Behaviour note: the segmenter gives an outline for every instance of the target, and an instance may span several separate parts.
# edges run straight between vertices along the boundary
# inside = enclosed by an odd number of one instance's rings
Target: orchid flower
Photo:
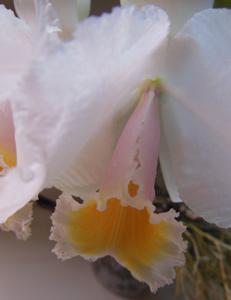
[[[90,259],[109,254],[131,270],[136,278],[147,282],[154,291],[164,284],[172,282],[174,275],[174,267],[182,264],[185,245],[181,237],[184,227],[173,219],[177,216],[171,211],[165,214],[153,214],[152,200],[155,194],[152,189],[158,152],[158,118],[157,101],[160,106],[161,136],[160,156],[165,179],[172,199],[182,199],[199,210],[202,216],[207,212],[214,212],[208,217],[215,222],[227,214],[228,201],[229,183],[229,149],[217,143],[217,137],[229,146],[229,136],[224,132],[225,124],[229,125],[229,62],[230,36],[228,32],[231,12],[227,10],[209,10],[196,14],[168,45],[169,23],[166,13],[153,5],[140,8],[129,6],[115,9],[112,14],[89,18],[79,24],[71,42],[63,45],[51,56],[35,61],[25,81],[21,84],[12,106],[17,152],[17,167],[13,170],[9,170],[0,185],[0,197],[7,200],[0,211],[3,218],[17,206],[24,206],[30,197],[46,186],[56,186],[65,192],[58,202],[57,209],[52,219],[54,226],[52,236],[58,243],[54,251],[63,259],[79,254]],[[160,100],[156,85],[146,87],[140,95],[140,87],[146,79],[162,76],[163,94]],[[84,205],[78,205],[71,195],[83,197]],[[217,181],[226,190],[214,194]],[[217,177],[214,170],[225,171],[226,178]],[[225,209],[218,211],[218,201],[225,201]],[[15,202],[15,190],[23,191]],[[221,95],[222,105],[217,104]],[[10,188],[14,183],[15,189]]]
[[[214,10],[210,9],[197,14],[186,24],[178,35],[170,41],[164,66],[160,73],[163,84],[163,94],[160,101],[161,137],[160,158],[166,184],[173,201],[184,200],[195,212],[210,221],[226,227],[230,226],[230,220],[229,181],[231,168],[230,164],[229,137],[224,128],[230,128],[229,90],[231,37],[228,31],[231,20],[231,10]],[[90,194],[85,196],[83,205],[77,205],[70,196],[64,194],[59,200],[56,212],[53,217],[53,232],[51,237],[58,242],[54,251],[63,259],[79,254],[87,258],[93,259],[108,254],[112,255],[130,270],[137,279],[147,282],[154,291],[165,283],[171,282],[174,275],[172,271],[174,267],[165,256],[165,270],[168,270],[168,276],[163,276],[162,269],[158,261],[147,263],[145,253],[149,253],[148,242],[141,239],[139,235],[132,232],[142,232],[146,237],[145,222],[138,229],[135,220],[132,224],[134,207],[138,217],[145,206],[145,198],[143,194],[137,194],[137,206],[132,206],[131,201],[127,202],[131,192],[136,194],[142,184],[145,190],[149,176],[133,180],[137,172],[131,173],[129,156],[126,151],[130,152],[130,159],[134,158],[128,136],[134,134],[138,141],[139,132],[134,124],[134,131],[125,128],[116,148],[107,152],[108,147],[107,142],[113,138],[113,128],[106,140],[104,133],[110,129],[106,124],[101,129],[83,149],[84,153],[80,158],[78,167],[85,165],[82,178],[84,185],[89,177],[97,171],[95,178],[107,178],[98,184],[99,196]],[[139,154],[151,163],[152,157],[146,144],[146,156],[142,156],[140,148]],[[182,252],[184,248],[179,235],[175,234],[179,245]],[[180,252],[174,252],[175,262],[179,263]],[[153,61],[161,61],[161,56],[153,56]],[[111,163],[107,161],[105,153],[110,153]],[[109,172],[100,173],[100,168],[108,169],[109,164]],[[168,250],[161,248],[162,254],[169,254]],[[140,124],[145,124],[142,117],[138,117]],[[97,139],[99,139],[101,148],[97,148]],[[157,148],[153,147],[151,152],[156,154]],[[134,258],[137,251],[143,254]],[[97,157],[97,149],[103,150]],[[155,136],[155,130],[148,130]],[[78,181],[74,176],[73,184]],[[116,167],[121,168],[121,174]],[[127,144],[123,141],[126,136]],[[158,274],[164,281],[159,280]],[[163,55],[164,50],[158,52]],[[221,202],[226,205],[220,207]],[[150,231],[149,238],[153,237]],[[122,166],[126,166],[125,172]],[[145,164],[143,160],[141,166]]]
[[[147,78],[155,78],[160,71],[164,54],[169,27],[167,15],[160,9],[151,6],[140,9],[133,7],[115,9],[111,14],[106,14],[101,17],[91,17],[78,25],[74,38],[71,42],[64,44],[44,61],[35,61],[27,80],[23,81],[12,105],[12,113],[14,121],[17,153],[17,167],[9,171],[0,183],[1,199],[7,199],[5,212],[15,210],[15,190],[11,188],[12,182],[21,192],[21,198],[17,198],[17,205],[23,206],[33,194],[38,192],[45,187],[53,185],[60,188],[65,192],[61,198],[56,212],[53,217],[54,227],[52,238],[58,240],[57,253],[63,259],[79,254],[89,258],[112,254],[123,264],[127,266],[138,279],[147,281],[153,290],[172,281],[175,276],[174,268],[184,263],[185,244],[182,239],[183,226],[175,220],[176,214],[172,211],[161,215],[153,214],[154,183],[159,141],[158,94],[154,85],[144,89],[140,96],[140,87]],[[65,232],[69,227],[68,216],[73,219],[73,235],[79,212],[88,228],[75,236],[75,252],[70,254],[73,244],[68,235],[58,238],[61,232]],[[80,196],[86,201],[80,210],[71,195]],[[78,238],[87,239],[84,248],[79,249]],[[131,251],[139,242],[139,251],[132,257]],[[133,238],[124,243],[127,231],[133,234]],[[87,244],[97,232],[95,243]],[[62,223],[62,215],[66,216],[66,222]],[[94,247],[85,253],[85,247]],[[131,138],[127,145],[126,140],[131,134]],[[103,243],[105,235],[110,238]],[[114,170],[114,163],[118,164],[118,168]],[[125,215],[121,220],[120,214]],[[4,210],[0,210],[3,217]],[[135,112],[130,116],[136,106]],[[97,226],[100,220],[101,226]],[[142,258],[146,250],[146,256]]]
[[[0,58],[1,73],[0,74],[0,117],[1,121],[0,132],[0,181],[8,171],[16,166],[17,162],[16,145],[14,133],[14,120],[11,112],[11,108],[14,96],[20,83],[26,76],[27,71],[30,69],[33,59],[42,59],[51,48],[52,43],[55,44],[58,40],[56,32],[59,31],[66,35],[65,30],[71,30],[71,26],[74,26],[74,15],[77,15],[77,9],[74,11],[74,5],[78,4],[78,8],[81,13],[78,17],[83,17],[88,13],[89,1],[84,1],[84,10],[80,10],[81,5],[81,1],[69,1],[71,5],[63,6],[66,8],[63,14],[61,1],[53,0],[54,7],[59,13],[63,27],[58,28],[56,24],[56,20],[52,15],[53,9],[47,1],[15,0],[14,2],[20,19],[15,16],[12,11],[7,9],[2,5],[0,7],[0,18],[1,26],[0,37],[1,41]],[[8,221],[1,228],[12,230],[17,229],[16,235],[25,237],[30,234],[27,220],[31,220],[31,212],[32,208],[30,204],[23,209],[28,215],[22,213],[21,209],[18,215],[16,212],[21,206],[16,205],[12,211],[7,211],[5,216],[1,218],[1,222]],[[18,224],[22,223],[22,227],[11,225],[17,223],[17,216],[19,217]],[[28,227],[23,225],[24,221],[27,222]],[[6,219],[14,214],[9,221]],[[27,202],[34,198],[30,196]],[[21,219],[23,215],[25,216],[25,220]],[[27,227],[28,234],[24,232]],[[13,183],[12,189],[15,187]]]

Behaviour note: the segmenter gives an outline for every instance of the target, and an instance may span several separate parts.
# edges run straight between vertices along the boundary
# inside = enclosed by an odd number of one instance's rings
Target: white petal
[[[231,137],[230,133],[231,127],[231,87],[230,83],[231,73],[231,10],[208,10],[196,15],[183,29],[181,33],[176,37],[170,50],[172,63],[166,81],[167,97],[161,101],[162,127],[162,150],[161,157],[164,176],[172,199],[178,201],[180,198],[193,209],[195,213],[203,217],[208,221],[226,227],[231,226]]]
[[[42,190],[42,184],[44,180],[44,170],[40,165],[31,163],[27,169],[27,173],[23,175],[23,170],[14,169],[8,170],[7,175],[0,177],[0,223],[3,223],[7,221],[7,219],[20,209],[26,205],[31,199],[37,198],[38,193]],[[36,173],[36,176],[33,175]]]
[[[121,5],[128,4],[145,5],[150,4],[154,4],[160,7],[165,10],[168,14],[170,18],[171,22],[171,30],[176,33],[186,22],[189,18],[193,16],[195,13],[205,9],[213,7],[213,0],[121,0]]]
[[[0,53],[0,101],[12,100],[10,94],[12,90],[16,89],[17,85],[25,74],[28,69],[29,64],[32,59],[33,55],[37,55],[41,48],[45,48],[45,43],[47,43],[51,36],[55,37],[57,35],[54,34],[57,30],[54,19],[51,15],[50,17],[51,9],[49,5],[41,5],[38,9],[37,14],[38,16],[35,29],[29,28],[24,21],[16,17],[12,11],[7,9],[2,5],[0,5],[0,27],[5,29],[0,31],[0,38],[1,42]],[[46,45],[47,49],[48,45]]]
[[[38,11],[38,20],[35,31],[28,29],[23,22],[14,16],[12,12],[6,10],[4,7],[0,6],[0,19],[1,25],[6,29],[1,31],[0,35],[3,43],[0,49],[0,62],[1,68],[0,77],[0,107],[9,100],[12,111],[12,120],[7,120],[12,122],[16,125],[13,112],[14,102],[19,95],[22,101],[25,97],[20,93],[19,88],[25,78],[27,79],[26,74],[30,67],[35,56],[40,62],[45,55],[46,57],[57,43],[56,30],[53,19],[49,16],[50,9],[49,5],[40,7]],[[6,174],[0,179],[0,223],[4,223],[8,218],[27,203],[39,193],[42,184],[44,180],[44,169],[41,165],[41,160],[34,163],[34,157],[29,144],[25,148],[23,154],[20,148],[26,137],[16,140],[16,155],[26,169],[14,169],[8,170]],[[13,128],[13,124],[4,124],[1,129],[9,127]],[[1,132],[1,136],[7,136],[7,132]],[[16,131],[21,132],[20,123]],[[8,140],[14,133],[9,132]],[[21,111],[21,117],[25,117],[25,113]],[[38,172],[38,177],[34,177],[34,172]],[[4,146],[1,140],[0,145]]]
[[[33,217],[33,206],[31,202],[24,207],[18,211],[7,220],[4,224],[0,225],[0,228],[5,231],[13,231],[16,235],[17,238],[22,240],[26,240],[30,237],[31,233],[31,224]]]
[[[61,28],[65,35],[69,35],[76,28],[77,22],[87,17],[90,12],[90,8],[91,0],[50,0],[51,4],[52,4],[54,9],[57,14]],[[15,5],[18,15],[28,23],[33,26],[36,21],[36,6],[40,6],[49,1],[45,0],[14,0]]]
[[[18,168],[25,170],[24,157],[32,156],[31,163],[42,162],[47,169],[47,185],[55,184],[78,195],[78,188],[98,187],[105,173],[107,165],[110,160],[118,137],[129,115],[137,102],[136,89],[145,78],[152,78],[158,75],[168,29],[168,20],[166,14],[162,11],[153,7],[147,7],[142,10],[131,7],[122,9],[118,8],[111,14],[105,15],[101,18],[92,17],[80,24],[76,34],[77,40],[62,47],[59,52],[53,55],[46,61],[35,66],[22,87],[22,93],[16,96],[17,100],[13,107],[16,132],[17,149],[21,154],[18,160]]]
[[[7,96],[11,90],[15,88],[15,86],[25,70],[28,62],[31,56],[31,38],[30,33],[24,22],[18,19],[11,10],[6,9],[3,5],[0,5],[0,28],[4,28],[4,30],[0,30],[0,38],[1,42],[0,53],[0,102],[5,101]]]

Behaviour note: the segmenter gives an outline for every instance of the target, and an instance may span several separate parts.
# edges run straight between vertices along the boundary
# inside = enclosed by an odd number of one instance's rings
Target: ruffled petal
[[[31,225],[33,217],[33,205],[34,204],[30,203],[18,211],[13,215],[9,218],[7,220],[4,224],[0,225],[0,229],[4,230],[5,231],[10,231],[14,232],[17,238],[21,240],[26,240],[30,237],[31,233]]]
[[[57,241],[56,246],[53,251],[63,260],[79,255],[83,256],[87,259],[93,260],[106,255],[111,255],[120,263],[131,271],[138,280],[146,282],[154,292],[160,287],[173,282],[175,276],[175,272],[174,268],[184,264],[184,252],[186,249],[186,244],[182,239],[182,234],[185,229],[183,225],[175,220],[176,214],[172,211],[161,214],[154,214],[147,207],[142,210],[138,210],[129,206],[125,207],[116,199],[112,199],[108,202],[106,211],[98,211],[96,202],[92,200],[82,205],[77,204],[70,196],[64,195],[58,200],[56,210],[52,217],[53,225],[51,239]]]
[[[57,15],[62,33],[63,36],[67,37],[71,35],[74,31],[77,25],[77,23],[85,18],[89,15],[90,11],[91,0],[65,0],[67,1],[59,0],[50,0],[49,2],[45,0],[14,0],[15,7],[18,14],[21,18],[27,22],[30,26],[34,26],[37,17],[36,14],[36,7],[43,5],[50,2],[52,5]]]
[[[192,17],[195,13],[205,9],[208,8],[212,8],[213,6],[213,0],[121,0],[121,4],[123,5],[128,4],[135,4],[141,6],[149,4],[154,4],[160,7],[166,11],[170,18],[171,22],[171,31],[175,33],[178,32],[188,19]]]
[[[101,17],[91,17],[79,25],[76,34],[77,40],[65,45],[56,53],[43,63],[39,62],[23,85],[21,94],[17,93],[17,100],[13,108],[16,131],[17,148],[23,158],[33,153],[33,161],[42,161],[47,170],[46,185],[55,185],[65,191],[70,192],[78,196],[81,191],[95,191],[101,183],[118,138],[126,121],[135,105],[138,99],[137,91],[140,83],[147,78],[156,77],[159,72],[161,60],[164,54],[165,43],[168,32],[168,20],[166,14],[161,10],[151,6],[141,10],[133,7],[115,9],[112,14],[106,14]],[[18,160],[18,167],[22,167],[24,162]],[[30,101],[33,96],[34,102]]]
[[[199,215],[203,217],[208,221],[226,227],[231,227],[231,191],[230,187],[231,175],[231,108],[230,101],[231,87],[230,83],[231,73],[231,35],[230,31],[231,25],[231,10],[208,10],[195,15],[186,25],[172,43],[172,47],[169,49],[170,57],[168,65],[166,84],[166,97],[161,102],[162,140],[161,160],[168,190],[173,200],[182,200]]]

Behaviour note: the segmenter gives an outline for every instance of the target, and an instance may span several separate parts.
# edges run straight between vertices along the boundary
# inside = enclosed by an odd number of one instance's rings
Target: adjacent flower
[[[162,8],[162,9],[166,11],[171,21],[171,30],[173,33],[177,33],[188,20],[196,13],[205,9],[214,7],[213,6],[214,0],[120,0],[122,6],[123,5],[132,5],[130,4],[141,6],[153,4],[158,6]]]
[[[162,142],[160,155],[163,173],[170,196],[173,201],[183,201],[198,215],[203,217],[207,221],[223,227],[231,227],[231,203],[230,199],[231,159],[231,137],[230,133],[231,125],[231,88],[230,84],[231,72],[231,36],[230,32],[231,24],[231,10],[225,9],[210,9],[195,15],[184,27],[171,44],[169,48],[168,66],[165,70],[165,96],[160,106],[162,131]]]
[[[12,114],[12,103],[15,91],[28,70],[34,57],[39,54],[41,57],[47,49],[50,41],[50,35],[54,35],[56,30],[53,19],[49,17],[50,6],[44,1],[38,2],[37,22],[35,27],[31,28],[24,21],[17,18],[12,11],[8,10],[2,5],[0,7],[0,19],[1,27],[5,29],[0,32],[1,43],[0,54],[0,64],[1,68],[0,77],[0,118],[1,122],[0,131],[0,181],[4,182],[4,180],[10,170],[15,168],[17,164],[17,160],[15,136],[14,122]],[[5,222],[1,227],[2,229],[15,231],[17,237],[25,239],[31,233],[29,228],[31,219],[32,210],[32,206],[28,205],[18,213],[15,212],[23,206],[16,206],[11,210],[8,209],[8,198],[1,197],[0,203],[2,211],[1,223]],[[10,188],[15,188],[13,183]],[[46,30],[49,25],[49,32]],[[43,44],[47,40],[47,45]],[[7,218],[14,214],[10,219]],[[54,29],[52,34],[52,25]],[[30,196],[29,202],[32,198]],[[13,207],[11,202],[11,208]]]
[[[89,15],[90,11],[91,0],[67,0],[63,1],[57,0],[49,0],[50,3],[54,9],[53,13],[54,17],[57,17],[61,37],[66,38],[71,38],[74,31],[75,31],[77,23],[85,18]],[[38,7],[49,1],[43,0],[14,0],[15,7],[18,14],[21,18],[27,22],[31,27],[36,26],[36,15],[38,12]]]
[[[184,253],[186,246],[181,237],[185,227],[174,219],[178,215],[173,211],[161,214],[155,214],[152,202],[154,198],[154,186],[159,148],[159,139],[160,135],[157,90],[154,83],[150,83],[146,87],[139,103],[127,123],[117,144],[103,182],[98,193],[91,197],[84,199],[83,204],[79,204],[71,197],[64,194],[58,201],[56,210],[52,218],[54,226],[51,238],[58,242],[54,251],[62,260],[78,255],[93,260],[106,255],[112,255],[123,265],[129,269],[136,278],[149,284],[153,292],[165,284],[171,283],[175,277],[174,267],[184,265]]]
[[[16,212],[32,199],[37,197],[38,192],[41,191],[41,182],[37,181],[33,182],[32,186],[26,184],[30,176],[23,174],[22,169],[20,175],[24,180],[17,180],[18,176],[18,162],[21,159],[29,160],[30,154],[26,157],[21,157],[23,156],[20,150],[20,144],[25,141],[15,138],[15,130],[20,132],[21,129],[12,113],[14,109],[14,101],[18,94],[23,80],[27,80],[27,75],[32,67],[34,60],[41,61],[53,53],[53,49],[60,46],[60,42],[57,33],[58,31],[61,36],[70,36],[76,27],[77,22],[88,15],[90,8],[90,0],[69,0],[64,2],[56,0],[52,0],[53,8],[48,0],[15,0],[14,2],[17,12],[21,19],[17,18],[11,10],[7,10],[2,4],[0,7],[0,21],[1,25],[4,29],[0,34],[1,43],[0,56],[0,64],[1,68],[0,77],[0,116],[1,120],[0,137],[0,174],[1,188],[4,194],[1,198],[0,203],[1,210],[0,219],[0,223],[5,222],[12,215],[17,216]],[[8,196],[9,190],[15,190],[16,196],[10,200]],[[8,173],[12,175],[11,181],[7,179]],[[29,101],[34,102],[34,95]],[[25,118],[25,114],[22,113],[21,117]],[[19,185],[22,188],[20,192]],[[23,201],[20,201],[22,196]]]
[[[0,117],[1,121],[0,134],[0,179],[4,186],[5,180],[2,176],[7,176],[7,172],[12,168],[12,174],[17,164],[17,160],[20,155],[16,148],[14,121],[13,119],[12,110],[15,95],[20,84],[26,76],[35,58],[41,60],[47,55],[58,41],[57,32],[58,31],[66,35],[66,30],[72,29],[66,24],[70,22],[70,14],[73,20],[76,15],[77,22],[77,6],[74,11],[74,5],[78,5],[78,9],[81,13],[78,18],[83,17],[87,14],[90,6],[90,1],[69,1],[69,5],[63,6],[60,1],[53,0],[55,8],[58,10],[61,20],[60,25],[65,25],[58,28],[57,21],[52,8],[49,2],[45,0],[31,1],[33,0],[14,0],[15,6],[21,19],[17,18],[11,10],[7,10],[2,4],[0,7],[0,19],[1,27],[5,29],[0,32],[1,43],[0,56],[0,64],[1,68],[0,77]],[[2,211],[0,223],[4,222],[9,217],[14,214],[14,220],[17,216],[16,211],[21,208],[24,204],[17,204],[17,194],[14,199],[15,207],[12,202],[9,207],[8,198],[1,198],[0,204]],[[30,192],[28,196],[27,202],[36,196],[37,192]],[[9,188],[18,190],[13,181]],[[21,212],[18,217],[21,219]],[[74,22],[72,19],[72,27]],[[65,11],[62,10],[65,6]],[[68,22],[63,22],[68,19]]]

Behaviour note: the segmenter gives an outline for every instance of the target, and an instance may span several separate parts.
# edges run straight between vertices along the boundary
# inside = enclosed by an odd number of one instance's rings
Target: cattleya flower
[[[175,275],[174,268],[183,264],[185,245],[181,237],[184,227],[175,220],[176,214],[172,211],[161,215],[153,214],[154,208],[151,203],[154,197],[154,185],[159,139],[159,124],[155,84],[145,87],[140,102],[125,129],[124,128],[139,99],[140,86],[146,78],[155,78],[160,71],[169,27],[168,17],[161,9],[151,6],[140,9],[134,7],[118,8],[110,14],[106,14],[101,17],[92,17],[79,24],[73,40],[68,43],[60,45],[47,59],[34,61],[32,70],[23,81],[15,96],[12,108],[12,113],[14,122],[17,153],[17,165],[13,170],[9,170],[0,183],[1,199],[6,195],[8,213],[15,209],[15,190],[11,188],[12,184],[17,184],[17,190],[22,191],[17,199],[17,205],[23,206],[33,194],[37,193],[45,187],[54,185],[61,188],[65,193],[59,202],[58,208],[53,218],[54,223],[53,238],[57,240],[60,232],[68,231],[66,227],[73,231],[75,253],[70,254],[70,249],[73,244],[68,235],[62,236],[56,248],[60,257],[65,258],[78,254],[88,257],[97,257],[107,254],[113,254],[119,261],[130,269],[137,278],[147,281],[153,290],[172,281]],[[87,226],[86,231],[75,232],[78,213]],[[81,210],[75,209],[77,205],[70,195],[80,196],[86,201]],[[66,216],[66,222],[59,223],[60,214]],[[82,249],[78,242],[79,238],[86,239]],[[126,245],[125,239],[130,233],[134,235]],[[90,242],[95,233],[93,228],[97,229],[95,243]],[[133,258],[130,256],[136,244],[138,248]],[[69,216],[73,221],[73,226],[69,226]],[[115,147],[122,132],[120,141],[115,151]],[[131,134],[131,139],[127,145],[126,140]],[[118,168],[114,169],[113,163],[118,163]],[[114,162],[110,163],[114,151]],[[68,205],[75,208],[68,211]],[[94,157],[90,153],[94,147]],[[109,238],[104,241],[105,235]],[[102,225],[97,227],[99,221]],[[134,236],[140,237],[138,241]],[[100,188],[100,193],[95,192]]]
[[[1,27],[5,29],[0,32],[1,45],[0,54],[0,64],[1,68],[0,79],[0,117],[1,121],[0,132],[0,181],[5,176],[9,169],[14,168],[17,164],[16,146],[14,132],[14,122],[11,111],[11,107],[15,94],[20,83],[25,77],[35,57],[41,59],[45,56],[53,44],[57,43],[58,40],[56,32],[59,31],[63,34],[73,26],[74,20],[74,14],[77,19],[77,9],[73,10],[75,4],[81,13],[78,18],[85,16],[88,12],[90,5],[90,1],[83,1],[83,5],[80,1],[69,1],[69,5],[65,6],[60,1],[54,0],[52,2],[57,11],[60,18],[62,20],[60,30],[56,24],[56,20],[52,15],[52,8],[48,2],[43,0],[38,1],[24,0],[14,0],[15,6],[21,19],[17,18],[12,11],[7,9],[2,4],[0,7],[0,17]],[[21,206],[10,204],[11,210],[6,207],[9,203],[7,198],[1,198],[1,207],[2,209],[1,222],[8,221],[0,227],[5,230],[11,230],[16,231],[16,235],[24,239],[30,234],[30,230],[29,226],[32,213],[32,205],[30,204],[23,208]],[[37,195],[35,194],[28,197],[27,202]],[[13,181],[11,188],[16,188]],[[20,209],[18,214],[15,212]],[[15,204],[17,203],[17,199],[15,199]],[[84,9],[80,10],[83,7],[84,5]]]
[[[159,287],[172,281],[175,275],[174,268],[182,264],[185,245],[181,237],[184,227],[175,220],[176,214],[172,211],[162,214],[153,213],[154,207],[150,204],[154,196],[153,186],[158,152],[159,137],[158,104],[160,108],[160,157],[165,180],[172,200],[177,201],[182,199],[199,214],[213,222],[226,226],[230,225],[228,194],[230,173],[229,136],[224,129],[230,125],[229,87],[230,69],[230,33],[231,12],[227,10],[206,10],[194,16],[168,44],[169,22],[166,13],[159,8],[151,5],[138,8],[131,6],[116,9],[110,14],[89,18],[79,24],[70,42],[60,45],[52,55],[47,54],[43,60],[37,59],[21,84],[15,95],[12,107],[17,153],[17,165],[13,170],[9,170],[0,182],[0,199],[8,199],[0,207],[1,217],[5,218],[17,208],[25,205],[31,197],[47,186],[56,186],[65,192],[58,201],[57,209],[53,216],[52,238],[57,241],[55,252],[63,259],[78,255],[91,259],[110,254],[129,269],[138,280],[146,281],[154,291]],[[157,81],[141,88],[145,79],[162,77],[162,95],[160,100]],[[84,201],[80,206],[71,196],[81,196]],[[222,201],[227,205],[219,209]],[[219,191],[217,183],[223,188]]]

